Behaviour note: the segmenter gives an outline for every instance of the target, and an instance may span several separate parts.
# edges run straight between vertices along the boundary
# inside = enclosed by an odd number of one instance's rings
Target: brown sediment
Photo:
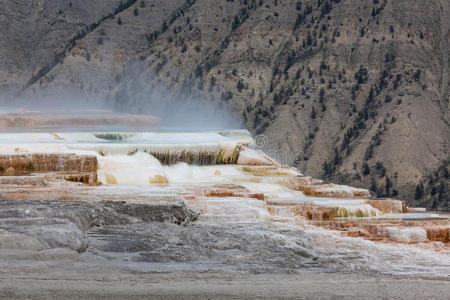
[[[244,182],[261,183],[262,181],[262,179],[258,177],[248,177],[246,178],[233,178],[232,181],[235,182],[240,182],[244,183]]]
[[[97,172],[98,164],[96,156],[68,154],[15,154],[13,155],[0,155],[0,170],[6,170],[4,174],[0,173],[0,184],[29,185],[45,185],[47,181],[64,180],[92,185],[97,185]]]
[[[245,172],[250,173],[255,176],[267,177],[270,176],[293,176],[292,172],[285,171],[273,166],[265,166],[261,167],[257,166],[245,166],[241,169]]]
[[[71,128],[76,127],[111,126],[146,127],[151,127],[159,125],[160,121],[158,118],[151,116],[122,114],[111,114],[107,115],[101,114],[93,114],[81,115],[67,114],[58,112],[57,114],[43,113],[29,113],[5,114],[0,116],[0,127],[3,131],[23,129],[56,128],[67,127]]]
[[[107,184],[116,184],[118,183],[116,178],[112,175],[108,174],[105,175]]]
[[[216,158],[215,164],[236,164],[239,158],[241,147],[239,146],[235,146],[231,152],[225,148],[221,149],[220,150],[217,157]]]
[[[311,220],[315,219],[324,220],[334,219],[337,217],[338,213],[338,207],[330,207],[312,206],[298,207],[298,206],[292,209],[295,216],[302,216],[306,218],[307,219]]]
[[[99,184],[97,180],[97,173],[95,172],[58,172],[46,176],[47,181],[48,180],[55,180],[62,179],[67,181],[86,184],[91,185],[99,185]]]
[[[356,198],[367,198],[371,197],[371,195],[369,191],[365,189],[353,188],[352,189],[353,193],[353,197]]]
[[[292,216],[299,217],[302,219],[313,220],[327,220],[334,219],[338,217],[338,207],[328,207],[315,205],[313,202],[307,202],[295,203],[287,201],[271,200],[266,200],[268,207],[269,213],[276,217],[278,212],[278,208],[284,208],[288,210]]]
[[[373,207],[379,210],[383,213],[404,213],[406,212],[405,208],[407,204],[403,201],[392,199],[369,199],[371,200],[367,200],[367,203]]]
[[[425,208],[419,207],[405,207],[407,213],[408,212],[425,212],[426,210]]]
[[[256,176],[285,176],[292,175],[291,173],[283,171],[278,171],[279,170],[275,171],[269,171],[253,172],[253,175]]]
[[[291,189],[296,191],[300,190],[300,187],[306,185],[310,185],[311,183],[311,177],[301,176],[288,176],[290,177],[281,178],[276,180],[275,183],[281,185],[285,186]]]
[[[393,243],[409,243],[418,244],[437,242],[441,242],[445,244],[438,247],[431,247],[436,251],[449,248],[450,232],[450,219],[385,219],[340,219],[337,217],[343,217],[343,208],[337,207],[326,207],[317,205],[312,202],[302,202],[300,203],[287,200],[267,199],[266,202],[270,213],[277,219],[283,220],[283,213],[287,213],[287,217],[292,216],[307,220],[311,224],[329,229],[342,231],[342,233],[351,237],[361,237],[369,240]],[[307,194],[317,196],[333,196],[334,198],[355,196],[354,189],[346,187],[342,195],[340,186],[332,185],[316,185],[309,189],[305,186],[301,187]],[[372,207],[384,213],[406,213],[406,202],[393,199],[367,199],[365,202]],[[355,211],[356,216],[363,217],[362,212]],[[290,187],[295,186],[292,182],[286,181]],[[332,190],[337,186],[337,191]]]
[[[149,179],[149,183],[153,184],[166,185],[170,182],[169,181],[165,176],[157,174]]]
[[[12,167],[10,167],[6,169],[5,174],[8,175],[12,175],[17,171]]]
[[[441,247],[438,247],[438,250],[442,248],[446,249],[450,249],[450,220],[446,219],[438,220],[434,219],[426,220],[389,219],[376,219],[352,220],[349,219],[345,220],[313,220],[308,222],[311,224],[329,229],[342,231],[346,235],[353,237],[360,237],[374,241],[413,244],[418,243],[418,241],[400,241],[391,236],[390,229],[404,230],[410,228],[423,228],[426,232],[426,236],[429,242],[441,242],[445,244]]]
[[[135,148],[131,150],[129,151],[128,151],[127,155],[130,156],[131,156],[137,153],[139,151],[137,150],[139,149]]]
[[[190,165],[198,165],[202,166],[207,165],[222,165],[235,164],[239,156],[239,145],[234,150],[229,153],[221,149],[214,151],[202,150],[204,151],[169,151],[171,150],[163,151],[156,151],[148,150],[150,151],[143,150],[147,153],[159,160],[162,165],[171,165],[179,163],[186,163]],[[137,149],[132,149],[134,150],[129,151],[128,155],[132,155],[137,152]]]
[[[96,156],[68,154],[15,154],[13,155],[0,155],[0,168],[6,170],[9,168],[19,171],[48,172],[93,172],[97,172],[98,164]]]
[[[239,185],[231,184],[218,185],[206,186],[187,186],[182,189],[181,196],[187,200],[197,201],[201,198],[225,198],[229,197],[250,198],[261,200],[264,200],[264,193],[255,193],[251,192],[247,189]]]
[[[339,185],[331,184],[320,184],[316,185],[299,185],[298,188],[301,191],[305,193],[305,195],[316,197],[344,198],[367,198],[371,197],[370,193],[368,190]]]
[[[428,239],[432,241],[439,241],[445,243],[450,243],[450,224],[446,226],[437,226],[425,227],[427,234]]]
[[[242,168],[244,172],[255,172],[266,171],[277,170],[277,167],[273,166],[243,166]]]
[[[262,193],[253,193],[248,191],[244,191],[240,192],[241,191],[223,190],[212,190],[204,195],[204,197],[235,197],[250,198],[254,198],[260,200],[264,200],[264,194]]]

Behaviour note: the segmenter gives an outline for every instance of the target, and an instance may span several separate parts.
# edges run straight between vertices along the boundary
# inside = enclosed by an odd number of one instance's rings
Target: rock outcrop
[[[84,201],[38,201],[28,200],[24,201],[16,200],[11,201],[5,200],[0,201],[1,212],[0,217],[0,249],[35,250],[58,248],[67,248],[79,252],[85,252],[89,245],[86,232],[96,226],[133,224],[139,222],[166,222],[180,224],[185,224],[195,219],[196,214],[187,208],[179,198],[178,201],[161,201],[138,204],[125,201],[105,201],[96,203]]]

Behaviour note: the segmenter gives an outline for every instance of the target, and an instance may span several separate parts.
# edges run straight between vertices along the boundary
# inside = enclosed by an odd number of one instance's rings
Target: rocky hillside
[[[2,8],[0,12],[0,89],[2,100],[10,103],[24,99],[38,106],[43,99],[85,101],[107,103],[123,111],[175,114],[176,107],[194,102],[200,107],[214,102],[220,114],[230,110],[237,122],[259,136],[260,146],[283,162],[295,165],[307,174],[334,182],[370,188],[377,195],[408,199],[412,205],[423,205],[433,209],[449,210],[449,165],[450,127],[449,120],[450,76],[450,3],[446,0],[189,0],[101,0],[97,1],[77,0],[0,0]]]

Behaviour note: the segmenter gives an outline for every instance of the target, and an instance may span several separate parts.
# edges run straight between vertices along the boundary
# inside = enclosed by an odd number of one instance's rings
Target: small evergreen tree
[[[232,24],[232,30],[238,29],[236,28],[240,25],[240,21],[238,16],[236,15],[235,14],[234,20]]]
[[[392,187],[392,183],[389,177],[390,176],[386,176],[385,184],[385,188],[386,196],[389,196],[390,192],[390,190]]]
[[[161,31],[164,32],[168,29],[168,26],[165,20],[162,25]]]
[[[242,81],[240,79],[237,84],[237,88],[240,93],[244,88],[245,87]]]
[[[415,194],[415,200],[417,200],[422,199],[422,198],[424,194],[424,188],[422,183],[420,183],[416,185]]]
[[[322,88],[321,87],[319,94],[319,99],[320,103],[323,103],[324,102],[325,90]]]
[[[368,164],[366,163],[364,163],[363,166],[363,175],[366,176],[370,174],[370,168]]]
[[[370,190],[374,192],[375,193],[377,193],[377,185],[376,181],[374,177],[371,178],[371,183]]]

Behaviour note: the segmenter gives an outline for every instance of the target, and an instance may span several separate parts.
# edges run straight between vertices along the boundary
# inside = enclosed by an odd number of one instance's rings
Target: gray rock
[[[22,219],[12,218],[5,219],[0,219],[0,228],[6,229],[10,232],[20,233],[21,236],[25,235],[29,239],[22,239],[27,242],[18,245],[17,242],[9,243],[5,242],[2,248],[11,249],[11,247],[27,249],[26,243],[31,243],[39,242],[40,246],[39,248],[36,243],[35,249],[56,248],[68,248],[78,252],[84,252],[88,246],[88,242],[82,231],[73,223],[66,220],[46,218],[47,219],[39,218]]]
[[[48,247],[47,245],[36,238],[22,233],[12,232],[8,231],[4,229],[0,229],[0,249],[26,249],[34,251],[45,249]]]

